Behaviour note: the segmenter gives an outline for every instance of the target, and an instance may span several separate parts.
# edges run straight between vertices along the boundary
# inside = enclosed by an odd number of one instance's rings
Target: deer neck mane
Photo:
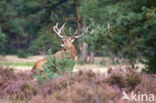
[[[63,51],[66,51],[70,53],[76,53],[76,50],[73,44],[71,46],[67,48],[63,48]]]
[[[76,55],[76,50],[73,44],[71,46],[67,48],[63,48],[63,51],[69,53],[69,56],[73,58],[74,59]]]

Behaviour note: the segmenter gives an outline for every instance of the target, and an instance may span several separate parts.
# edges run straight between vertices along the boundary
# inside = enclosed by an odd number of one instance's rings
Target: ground
[[[8,55],[4,56],[0,56],[0,66],[8,66],[13,68],[18,71],[32,70],[31,69],[32,67],[37,60],[44,58],[44,56],[39,55],[35,56],[31,56],[26,58],[20,58],[14,55]],[[84,65],[76,64],[74,67],[73,72],[75,72],[79,70],[85,70],[92,69],[92,71],[96,72],[103,73],[107,72],[108,68],[113,67],[111,68],[116,67],[125,67],[130,65],[119,64],[113,65],[112,66],[111,59],[109,58],[104,57],[106,58],[98,57],[96,57],[95,60],[95,64],[82,64]],[[144,68],[144,65],[140,64],[137,64],[138,68],[139,66],[139,72],[140,70],[140,69]],[[102,64],[100,64],[101,61],[105,62]]]
[[[92,71],[86,71],[88,72],[81,71],[72,75],[63,75],[48,81],[41,82],[39,77],[37,83],[36,81],[37,79],[33,77],[31,72],[25,70],[30,70],[35,62],[44,56],[33,56],[23,59],[13,55],[8,55],[6,56],[1,56],[0,62],[0,66],[9,66],[14,68],[17,72],[13,72],[12,68],[11,70],[2,67],[0,72],[1,76],[0,87],[0,103],[79,103],[117,103],[133,103],[131,102],[125,102],[121,99],[123,95],[123,89],[128,95],[132,92],[138,93],[138,91],[141,93],[151,93],[155,96],[156,92],[155,88],[156,82],[152,75],[141,73],[136,72],[130,68],[126,72],[119,69],[129,65],[118,64],[112,66],[110,58],[96,57],[95,64],[83,64],[85,65],[75,64],[73,72],[76,72],[81,69],[83,70],[92,69]],[[92,72],[107,73],[109,67],[113,68],[105,75],[100,75]],[[104,60],[104,63],[100,65],[99,62]],[[138,66],[143,67],[141,64],[137,64]],[[140,102],[132,102],[135,103],[142,103]],[[18,72],[23,71],[25,72]]]

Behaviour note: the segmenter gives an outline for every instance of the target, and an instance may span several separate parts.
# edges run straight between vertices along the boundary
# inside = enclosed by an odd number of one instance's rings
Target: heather
[[[19,99],[29,99],[32,95],[36,94],[37,90],[35,85],[37,84],[32,80],[32,74],[29,72],[23,73],[25,72],[19,73],[15,73],[13,69],[7,68],[0,68],[0,97],[2,98]]]
[[[156,97],[156,82],[155,75],[142,73],[138,73],[134,70],[130,68],[123,68],[109,69],[107,75],[94,73],[91,71],[79,71],[78,73],[70,74],[64,74],[58,77],[54,78],[50,80],[45,80],[44,82],[40,83],[39,83],[30,71],[20,72],[16,72],[12,69],[8,68],[0,67],[0,95],[1,101],[7,100],[12,103],[17,103],[17,101],[21,101],[31,103],[136,103],[134,102],[130,102],[125,100],[121,100],[123,89],[129,95],[132,91],[136,92],[145,93],[153,93]],[[135,102],[138,103],[144,103],[142,102]]]

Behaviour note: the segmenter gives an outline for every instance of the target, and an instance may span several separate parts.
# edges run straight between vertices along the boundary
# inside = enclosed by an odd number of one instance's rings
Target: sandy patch
[[[1,62],[14,62],[12,63],[17,62],[15,63],[20,62],[34,62],[40,59],[44,58],[44,56],[39,55],[35,56],[31,56],[27,58],[20,58],[14,55],[8,55],[6,56],[1,56],[0,61]]]

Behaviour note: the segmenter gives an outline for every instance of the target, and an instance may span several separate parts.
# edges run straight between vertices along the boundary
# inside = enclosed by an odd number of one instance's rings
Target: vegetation
[[[76,74],[70,75],[66,75],[66,74],[56,78],[44,82],[40,84],[34,80],[34,79],[31,73],[29,72],[18,73],[13,71],[12,69],[6,68],[2,68],[1,66],[0,71],[1,78],[0,81],[0,99],[2,100],[11,101],[8,103],[11,103],[20,101],[30,103],[59,103],[63,102],[68,103],[75,103],[79,102],[84,103],[98,103],[99,101],[103,103],[109,103],[109,101],[112,101],[116,103],[123,103],[123,101],[121,98],[123,90],[128,93],[134,92],[147,93],[151,93],[155,95],[156,95],[155,87],[156,83],[156,81],[153,77],[153,75],[136,73],[135,71],[127,71],[127,73],[121,70],[121,68],[117,68],[110,71],[109,72],[107,77],[104,75],[98,75],[94,73],[91,71],[87,71],[85,72],[81,71]],[[125,103],[127,101],[125,100],[124,100]]]
[[[43,68],[44,70],[44,72],[40,73],[42,71],[37,71],[36,75],[35,75],[37,78],[39,82],[44,82],[42,81],[50,80],[54,78],[56,78],[64,74],[65,73],[69,73],[69,75],[72,71],[75,63],[72,59],[66,59],[62,54],[62,58],[64,58],[60,60],[55,58],[54,56],[50,56],[52,55],[50,50],[49,52],[49,56],[47,58],[48,61],[44,64]]]
[[[3,66],[33,66],[35,64],[32,62],[26,62],[20,63],[14,62],[16,63],[10,62],[0,62],[0,65]]]
[[[17,52],[17,56],[20,58],[27,58],[28,56],[27,52],[26,54],[25,51],[21,50],[18,50]]]
[[[23,103],[124,103],[128,102],[122,100],[123,91],[129,94],[133,91],[135,93],[153,93],[156,97],[156,77],[154,73],[156,73],[156,0],[0,0],[0,55],[2,59],[5,54],[14,54],[21,58],[26,58],[31,55],[45,54],[50,49],[52,50],[47,57],[47,63],[45,63],[43,72],[38,71],[38,73],[34,75],[31,71],[15,72],[12,68],[6,67],[11,65],[20,66],[34,66],[33,62],[24,63],[0,62],[0,102],[6,101],[16,103],[20,102]],[[80,71],[76,73],[72,73],[72,71],[75,61],[66,58],[62,56],[63,59],[59,60],[51,55],[61,48],[58,36],[53,31],[53,26],[58,22],[59,26],[66,22],[65,34],[72,36],[76,28],[79,35],[88,28],[88,32],[74,44],[77,50],[78,60],[77,62],[82,64],[87,63],[94,63],[94,56],[107,57],[113,60],[112,65],[116,63],[127,64],[131,64],[131,67],[110,67],[105,75],[103,74],[96,74],[91,71]],[[134,70],[134,65],[139,62],[145,64],[146,69],[142,69],[145,73],[139,73]],[[101,61],[101,64],[109,64],[105,62]],[[68,31],[67,28],[71,28]]]
[[[135,0],[120,1],[108,0],[89,0],[90,2],[87,0],[82,5],[80,9],[84,19],[89,23],[94,21],[95,25],[100,24],[99,29],[95,29],[95,31],[94,35],[98,35],[93,38],[92,34],[90,38],[93,42],[94,41],[92,45],[96,47],[102,47],[104,48],[95,49],[97,50],[101,49],[101,51],[107,51],[111,54],[115,54],[115,57],[128,59],[131,64],[135,64],[137,58],[142,59],[147,59],[151,63],[153,61],[148,59],[153,58],[155,58],[156,48],[155,50],[156,40],[156,31],[155,27],[156,23],[155,5],[154,1],[151,0],[147,2],[146,0],[139,0],[141,1]],[[156,71],[154,64],[152,68],[152,72]],[[88,40],[89,36],[87,36]],[[93,46],[88,46],[91,47]]]
[[[156,55],[156,51],[155,47],[156,43],[156,31],[155,27],[156,23],[156,14],[155,12],[156,4],[155,0],[128,0],[124,1],[110,0],[56,0],[49,1],[33,0],[16,0],[12,1],[2,0],[0,2],[0,54],[18,54],[19,56],[26,57],[27,53],[30,54],[36,54],[45,53],[51,47],[53,53],[57,51],[60,47],[58,36],[54,34],[52,30],[52,26],[58,21],[60,25],[66,22],[68,27],[72,27],[70,31],[75,31],[78,27],[78,32],[86,28],[89,24],[90,30],[79,42],[80,45],[77,46],[77,48],[83,48],[78,51],[79,59],[83,62],[87,62],[94,63],[94,55],[106,56],[110,56],[114,58],[124,59],[128,60],[129,63],[133,65],[136,63],[136,60],[140,60],[147,64],[150,69],[150,72],[155,73],[156,71],[153,61],[155,62]],[[87,56],[90,56],[90,60],[86,61]],[[67,34],[71,34],[66,29]],[[84,51],[86,55],[82,55]],[[19,52],[22,50],[22,53]]]

